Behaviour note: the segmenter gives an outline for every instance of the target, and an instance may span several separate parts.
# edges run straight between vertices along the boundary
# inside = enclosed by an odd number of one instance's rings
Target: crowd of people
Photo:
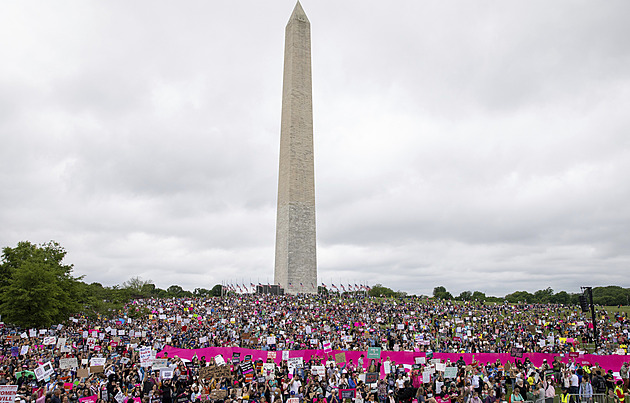
[[[6,325],[1,328],[0,385],[18,385],[17,401],[32,403],[111,402],[183,403],[197,400],[288,403],[339,403],[343,400],[418,403],[484,403],[529,401],[567,403],[571,400],[592,403],[604,398],[623,403],[628,385],[628,364],[615,368],[601,368],[597,362],[586,364],[561,358],[583,351],[584,345],[594,341],[591,322],[578,308],[550,305],[463,303],[415,299],[381,299],[365,297],[313,296],[273,296],[236,294],[221,298],[145,299],[131,302],[113,318],[79,315],[46,329],[19,329]],[[286,360],[194,356],[189,360],[173,356],[158,358],[167,346],[188,349],[216,347],[238,347],[266,351],[326,350],[366,352],[370,347],[383,350],[382,359],[367,359],[367,353],[355,361],[339,362],[315,355],[296,367]],[[626,316],[599,311],[597,317],[599,354],[625,354],[630,322]],[[430,359],[433,353],[477,354],[482,353],[509,353],[515,346],[523,353],[553,353],[556,358],[535,366],[528,358],[484,363],[461,359],[456,361]],[[390,361],[386,352],[417,351],[429,359],[405,365]]]

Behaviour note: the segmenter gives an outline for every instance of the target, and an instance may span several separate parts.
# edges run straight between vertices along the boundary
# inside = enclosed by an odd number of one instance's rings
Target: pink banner
[[[246,355],[251,355],[253,360],[267,361],[269,351],[248,349],[235,347],[212,347],[197,349],[181,349],[167,346],[156,355],[162,359],[167,353],[169,358],[176,356],[190,361],[195,355],[199,358],[204,357],[208,360],[220,353],[228,363],[234,352],[241,353],[241,359]],[[556,356],[560,356],[562,362],[576,361],[580,365],[588,364],[593,365],[597,364],[605,370],[619,371],[623,362],[628,361],[628,356],[622,355],[580,355],[577,359],[569,358],[568,354],[536,353],[524,353],[522,358],[518,358],[522,361],[528,358],[535,366],[540,367],[545,359],[551,363]],[[482,364],[493,363],[498,360],[503,364],[508,361],[514,362],[516,358],[506,353],[479,353],[475,354],[465,353],[460,354],[454,353],[434,353],[432,357],[444,361],[449,360],[453,363],[462,357],[466,364],[471,364],[473,360]],[[348,362],[352,361],[356,366],[358,358],[363,355],[365,369],[369,366],[372,360],[367,358],[367,351],[345,351],[335,350],[328,352],[321,350],[291,350],[288,357],[302,357],[306,361],[316,357],[321,357],[323,361],[330,360],[334,361],[334,355],[338,353],[344,353]],[[394,364],[414,364],[414,357],[426,357],[425,352],[405,352],[383,351],[381,355],[381,361],[385,361],[388,357]],[[282,353],[278,351],[273,361],[279,365],[282,360]],[[381,375],[383,375],[384,368],[381,368]]]
[[[98,397],[97,395],[93,395],[93,396],[84,397],[79,399],[79,402],[84,403],[96,403],[98,399]]]

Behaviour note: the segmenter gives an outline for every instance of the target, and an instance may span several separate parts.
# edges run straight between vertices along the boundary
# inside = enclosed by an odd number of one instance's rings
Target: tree
[[[138,275],[137,277],[133,277],[126,281],[122,284],[122,288],[128,290],[132,297],[138,298],[140,297],[147,296],[150,294],[146,294],[142,292],[150,289],[149,285],[152,285],[152,281],[150,280],[143,281]],[[155,286],[152,287],[155,288]]]
[[[474,291],[471,297],[473,301],[474,300],[481,301],[485,301],[487,298],[485,294],[485,293],[478,291]]]
[[[516,291],[516,292],[506,295],[505,298],[508,302],[513,303],[522,302],[533,303],[535,298],[534,295],[526,291]]]
[[[553,296],[554,292],[552,288],[549,287],[543,290],[539,290],[534,293],[534,302],[541,303],[549,303],[551,300]]]
[[[472,300],[472,295],[473,295],[471,291],[465,291],[461,292],[458,298],[459,300],[464,301],[468,301]]]
[[[52,241],[38,246],[29,242],[19,242],[15,248],[5,247],[3,251],[0,271],[2,278],[0,285],[0,312],[6,321],[22,327],[47,327],[68,318],[68,315],[77,312],[80,307],[80,278],[72,277],[73,266],[63,264],[66,251],[57,243]]]
[[[448,292],[444,286],[439,286],[434,288],[433,293],[433,297],[437,299],[450,300],[454,299],[453,298],[450,292]]]
[[[385,287],[381,284],[376,284],[369,290],[368,294],[369,296],[380,297],[399,297],[398,293],[387,287]]]
[[[221,284],[217,284],[212,288],[211,292],[211,296],[218,297],[222,296],[222,286]]]
[[[166,290],[170,297],[178,297],[183,296],[185,292],[181,286],[177,285],[171,285]]]

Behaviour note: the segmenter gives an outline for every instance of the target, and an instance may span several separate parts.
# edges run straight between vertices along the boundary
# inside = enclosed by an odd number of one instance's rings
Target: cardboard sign
[[[94,357],[90,359],[90,366],[104,366],[106,362],[106,358]]]
[[[199,376],[204,379],[213,379],[225,377],[226,378],[231,377],[231,372],[228,366],[212,366],[208,367],[201,368],[199,372]]]
[[[225,399],[227,396],[227,390],[221,389],[215,389],[210,392],[209,397],[214,400],[223,399]]]
[[[212,377],[212,368],[214,367],[204,367],[199,369],[199,377],[203,379],[211,379]]]
[[[77,377],[80,378],[85,378],[89,377],[90,373],[89,374],[89,369],[85,368],[79,368],[77,371]]]
[[[381,348],[379,347],[369,347],[367,353],[367,358],[370,359],[380,359],[381,355]]]
[[[346,358],[345,353],[339,353],[335,354],[335,362],[338,363],[344,363],[346,362]]]
[[[90,366],[90,374],[104,373],[104,367],[102,366]]]

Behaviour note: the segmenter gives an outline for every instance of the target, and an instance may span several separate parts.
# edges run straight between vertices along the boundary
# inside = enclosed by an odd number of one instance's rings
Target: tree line
[[[145,298],[217,297],[222,295],[222,285],[218,284],[210,289],[196,288],[192,291],[184,290],[180,285],[172,285],[165,289],[157,288],[152,281],[134,277],[119,285],[105,286],[97,282],[85,283],[82,276],[73,276],[73,264],[65,264],[64,259],[67,253],[61,245],[53,241],[38,245],[23,240],[15,247],[4,247],[0,263],[0,313],[2,320],[25,328],[49,326],[58,323],[79,312],[89,317],[112,317],[124,315],[134,318],[149,313],[126,305],[130,300]],[[436,299],[460,301],[507,302],[578,304],[579,293],[573,294],[562,291],[556,293],[550,288],[534,292],[518,291],[502,297],[487,296],[481,291],[463,291],[455,298],[443,285],[434,288],[432,297]],[[600,305],[630,305],[630,289],[615,286],[593,288],[594,303]],[[411,297],[405,293],[377,284],[368,291],[368,295],[375,297],[394,298]],[[322,293],[328,293],[326,289],[319,287]]]

